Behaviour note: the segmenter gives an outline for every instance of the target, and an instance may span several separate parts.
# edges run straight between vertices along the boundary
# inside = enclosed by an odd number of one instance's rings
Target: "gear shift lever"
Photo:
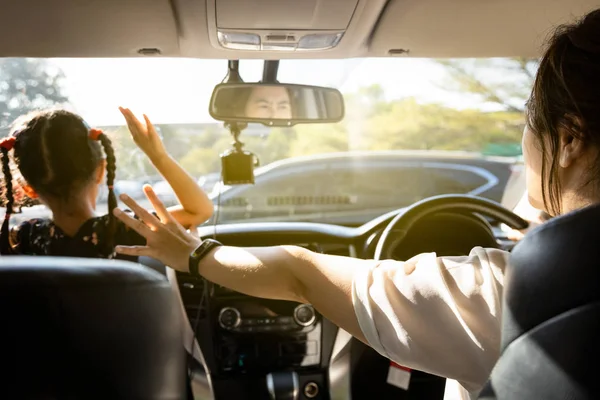
[[[267,388],[270,395],[270,400],[297,400],[299,393],[299,382],[297,373],[294,371],[283,371],[279,372],[269,373],[266,377]]]

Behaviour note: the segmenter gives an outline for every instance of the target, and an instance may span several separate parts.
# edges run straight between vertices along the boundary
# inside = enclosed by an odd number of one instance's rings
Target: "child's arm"
[[[182,225],[187,228],[199,225],[211,217],[214,209],[211,201],[197,183],[167,152],[154,127],[145,114],[145,126],[137,119],[129,109],[119,108],[125,118],[133,139],[138,146],[149,158],[152,163],[171,186],[181,205],[168,208],[171,215]]]

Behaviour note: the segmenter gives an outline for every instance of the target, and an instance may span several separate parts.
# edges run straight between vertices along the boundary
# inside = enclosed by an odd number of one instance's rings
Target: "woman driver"
[[[234,88],[230,90],[224,90],[217,98],[216,110],[218,114],[237,117],[238,118],[248,118],[266,120],[287,120],[294,117],[293,96],[292,91],[283,86],[267,84],[261,85]]]
[[[136,221],[117,209],[115,215],[147,239],[147,247],[119,247],[116,251],[130,255],[148,255],[159,259],[177,270],[197,272],[211,281],[252,296],[310,303],[324,316],[389,358],[405,366],[457,380],[474,398],[486,381],[499,355],[500,341],[500,324],[504,274],[508,253],[495,249],[474,248],[468,257],[438,257],[434,254],[421,254],[405,262],[364,260],[313,253],[298,247],[239,248],[222,246],[208,240],[202,244],[175,222],[148,187],[146,193],[155,206],[161,221],[146,212],[128,198],[123,199],[145,222]],[[522,136],[529,198],[531,204],[555,216],[586,207],[599,207],[600,200],[600,10],[595,10],[578,23],[559,27],[551,39],[541,62],[527,107],[527,126]]]

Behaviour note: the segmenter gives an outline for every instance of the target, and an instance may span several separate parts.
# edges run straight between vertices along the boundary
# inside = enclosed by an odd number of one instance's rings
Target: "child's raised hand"
[[[156,130],[148,117],[144,113],[145,127],[128,108],[119,107],[119,109],[125,118],[129,130],[136,145],[151,159],[152,159],[166,155],[166,150]]]

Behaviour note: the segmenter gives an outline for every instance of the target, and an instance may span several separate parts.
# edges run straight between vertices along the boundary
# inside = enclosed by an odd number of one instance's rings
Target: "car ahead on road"
[[[484,197],[498,202],[502,200],[505,187],[511,176],[516,158],[484,157],[478,154],[459,152],[413,151],[381,151],[377,152],[355,152],[326,154],[282,160],[256,170],[254,185],[231,186],[217,185],[210,196],[218,209],[210,223],[216,218],[220,224],[247,221],[315,221],[347,225],[359,225],[381,214],[401,208],[428,197],[443,194],[469,194]]]

